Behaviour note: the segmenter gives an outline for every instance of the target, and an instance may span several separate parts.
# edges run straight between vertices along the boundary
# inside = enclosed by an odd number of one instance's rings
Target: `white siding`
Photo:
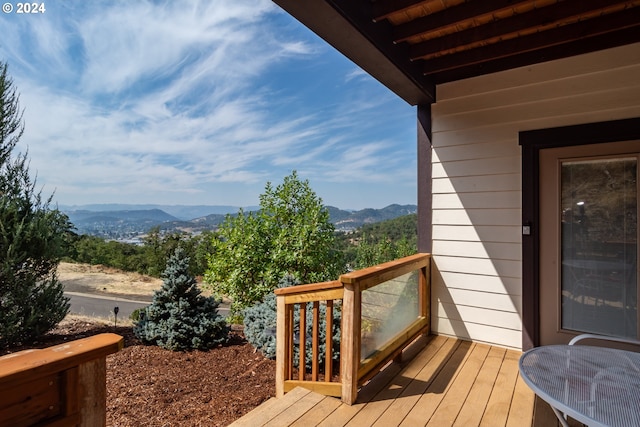
[[[437,103],[432,106],[433,152],[433,240],[432,326],[433,332],[521,349],[522,280],[521,237],[521,159],[518,132],[522,131],[636,117],[640,117],[640,43],[627,46],[441,85],[437,89]]]

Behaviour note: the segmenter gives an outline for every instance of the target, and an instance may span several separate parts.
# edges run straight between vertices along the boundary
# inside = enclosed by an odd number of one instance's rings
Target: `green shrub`
[[[277,308],[276,297],[274,293],[269,293],[262,302],[244,310],[244,333],[248,342],[270,359],[275,359],[276,353],[276,316]],[[306,348],[305,365],[311,369],[312,357],[312,344],[311,340],[313,323],[312,303],[308,303],[306,314]],[[339,355],[341,310],[336,303],[334,307],[333,340],[333,359],[338,360]],[[326,305],[320,304],[319,350],[320,354],[324,354],[326,347]],[[283,288],[301,284],[292,275],[285,275],[278,284],[278,288]],[[294,331],[299,331],[300,319],[299,310],[294,310]],[[294,350],[294,366],[298,366],[299,345],[295,345]],[[294,341],[299,339],[300,333],[295,333]],[[322,367],[324,363],[324,356],[319,361]]]
[[[146,308],[142,307],[144,308],[139,308],[134,310],[129,317],[134,323],[139,322],[141,316],[141,312]]]
[[[171,350],[188,350],[193,349],[206,350],[226,342],[228,338],[229,327],[217,311],[219,303],[214,297],[203,297],[195,279],[189,272],[189,259],[182,248],[177,248],[174,254],[169,260],[163,274],[164,282],[162,288],[154,293],[153,300],[150,305],[140,310],[139,319],[133,329],[136,336],[145,343],[152,344]]]

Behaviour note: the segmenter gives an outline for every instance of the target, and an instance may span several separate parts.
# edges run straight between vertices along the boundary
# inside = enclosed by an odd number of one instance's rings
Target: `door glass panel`
[[[562,305],[561,322],[562,329],[632,338],[637,337],[637,208],[637,158],[624,158],[571,161],[561,162],[561,210],[562,220],[561,251],[562,255],[561,280]]]

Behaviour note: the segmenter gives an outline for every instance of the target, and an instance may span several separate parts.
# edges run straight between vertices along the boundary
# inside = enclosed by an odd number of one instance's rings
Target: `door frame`
[[[539,315],[539,258],[540,240],[539,231],[540,227],[539,208],[539,153],[541,149],[634,140],[640,139],[640,118],[625,119],[519,132],[519,143],[522,148],[522,224],[523,228],[522,247],[522,349],[526,350],[538,346],[540,342]],[[524,230],[528,226],[528,235]]]

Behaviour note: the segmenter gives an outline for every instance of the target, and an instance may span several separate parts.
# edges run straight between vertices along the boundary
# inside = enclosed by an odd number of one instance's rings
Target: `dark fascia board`
[[[411,105],[423,105],[435,102],[435,84],[427,84],[428,90],[413,77],[401,69],[393,60],[388,57],[366,36],[360,31],[340,13],[324,0],[272,0],[279,6],[372,76],[397,95]]]

